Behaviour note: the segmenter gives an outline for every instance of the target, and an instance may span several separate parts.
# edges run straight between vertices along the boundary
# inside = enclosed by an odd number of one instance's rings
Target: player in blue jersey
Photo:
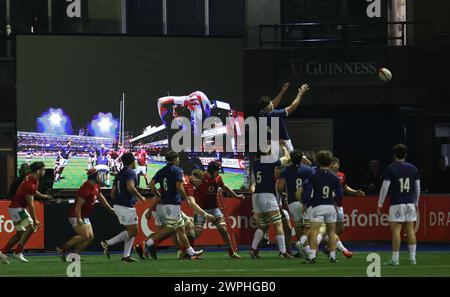
[[[302,164],[303,155],[299,150],[294,150],[290,155],[292,165],[285,168],[277,184],[277,189],[279,194],[287,197],[288,208],[294,222],[294,227],[296,235],[299,241],[304,232],[304,218],[302,212],[304,207],[297,197],[296,193],[301,188],[303,183],[310,179],[313,173],[313,169],[309,166]]]
[[[319,168],[310,178],[312,188],[311,199],[309,203],[311,207],[308,210],[308,216],[310,220],[310,232],[309,241],[311,248],[308,257],[307,263],[315,263],[318,245],[317,236],[323,223],[326,223],[326,229],[329,240],[330,262],[335,264],[336,260],[336,236],[335,231],[337,214],[336,205],[340,205],[342,198],[342,190],[339,179],[330,169],[332,158],[332,153],[328,151],[319,151],[316,157]]]
[[[25,163],[29,165],[32,163],[33,155],[33,148],[29,147],[26,154]]]
[[[97,152],[92,145],[90,145],[88,151],[88,167],[87,165],[88,170],[94,168],[96,161],[97,156]]]
[[[69,158],[71,158],[73,151],[71,147],[71,141],[66,142],[66,146],[62,148],[58,151],[58,155],[57,159],[59,159],[57,169],[56,167],[55,173],[55,177],[54,182],[58,182],[61,178],[61,176],[64,170],[68,163]]]
[[[100,148],[96,153],[96,159],[94,169],[98,170],[101,182],[105,185],[109,187],[110,185],[110,171],[108,155],[109,150],[105,148],[105,144],[102,144]]]
[[[267,124],[270,125],[270,119],[273,117],[279,119],[279,131],[280,139],[284,141],[285,145],[289,152],[293,151],[293,146],[290,137],[283,119],[286,118],[294,112],[298,107],[304,94],[309,90],[309,86],[306,84],[302,85],[298,90],[298,93],[296,97],[288,107],[281,109],[277,109],[278,106],[283,96],[289,88],[290,83],[285,83],[282,88],[279,94],[272,101],[269,96],[264,96],[260,98],[259,103],[260,110],[259,115],[261,117],[267,117]]]
[[[409,260],[412,265],[416,265],[416,240],[414,224],[417,219],[417,215],[420,195],[420,182],[418,170],[415,166],[405,161],[407,156],[407,147],[402,144],[398,144],[393,147],[393,156],[395,161],[386,169],[383,180],[382,186],[380,190],[377,213],[381,215],[383,204],[387,194],[389,193],[390,199],[389,218],[392,234],[392,259],[384,264],[398,266],[399,264],[399,254],[401,242],[401,234],[402,224],[406,227],[408,245],[409,249]]]
[[[286,166],[290,161],[290,157],[286,147],[282,146],[283,157],[272,163],[263,162],[262,157],[265,155],[271,155],[270,151],[266,153],[259,153],[253,166],[252,175],[252,179],[255,181],[251,184],[253,211],[258,222],[259,227],[254,234],[251,250],[248,252],[253,259],[259,259],[258,245],[271,224],[273,224],[275,229],[276,238],[280,253],[285,258],[294,258],[286,252],[286,247],[285,238],[282,220],[282,216],[280,212],[279,205],[275,193],[275,169],[280,166]]]
[[[133,244],[138,231],[138,218],[135,205],[138,201],[143,202],[146,200],[137,190],[137,180],[135,171],[136,165],[135,159],[133,153],[127,153],[122,156],[123,168],[115,178],[111,192],[111,196],[114,202],[113,208],[119,220],[120,224],[126,229],[114,237],[108,240],[101,242],[105,254],[109,259],[109,246],[124,242],[123,258],[122,259],[123,262],[137,262],[130,255]]]
[[[163,228],[159,229],[156,233],[151,234],[149,239],[146,242],[146,249],[152,258],[156,259],[156,246],[169,235],[175,231],[180,245],[188,255],[190,259],[194,260],[201,256],[203,251],[195,251],[190,244],[185,231],[185,222],[180,207],[182,199],[193,200],[187,197],[184,187],[184,174],[182,169],[178,167],[179,163],[179,154],[173,151],[168,151],[166,155],[167,164],[157,172],[151,181],[149,187],[154,196],[160,201],[160,207],[156,209],[158,214],[163,223]],[[207,213],[196,204],[194,199],[194,205],[190,205],[195,211],[200,213],[210,220],[215,221],[214,216]],[[156,189],[156,184],[160,184],[160,190]]]

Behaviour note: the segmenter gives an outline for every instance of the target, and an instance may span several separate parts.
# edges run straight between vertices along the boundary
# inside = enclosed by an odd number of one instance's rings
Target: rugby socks
[[[308,258],[311,260],[315,258],[316,256],[316,249],[310,249],[310,251],[308,255]]]
[[[416,258],[416,250],[417,244],[410,244],[412,245],[408,245],[409,253],[409,258],[410,260],[414,260],[415,262]]]
[[[14,252],[17,254],[19,254],[23,252],[23,250],[24,246],[20,243],[19,243],[16,248]]]
[[[129,239],[129,236],[127,231],[123,231],[114,237],[106,241],[106,243],[110,246],[114,245],[123,241],[125,241]]]
[[[147,246],[151,246],[154,245],[154,242],[152,238],[149,238],[146,242]]]
[[[135,236],[124,241],[124,246],[123,257],[129,257],[132,249],[135,238]]]
[[[397,251],[393,251],[392,254],[392,260],[396,262],[399,262],[399,253],[401,252]]]
[[[307,244],[307,240],[308,240],[306,235],[302,235],[300,239],[300,243],[303,247],[305,244],[306,242]]]
[[[317,237],[317,242],[319,246],[322,241],[323,239],[323,236],[320,234],[318,234]]]
[[[336,242],[336,246],[339,251],[347,251],[346,247],[345,247],[341,241],[340,240]]]
[[[329,254],[330,258],[331,259],[336,259],[336,251],[330,251],[330,256]]]
[[[195,252],[193,248],[191,247],[190,247],[186,249],[186,253],[187,252],[189,256],[193,256]]]
[[[258,246],[264,235],[264,233],[261,229],[257,229],[255,232],[252,244],[252,249],[257,250],[258,248]]]
[[[282,254],[286,253],[286,249],[285,236],[283,235],[276,235],[277,245],[278,243],[279,250]]]

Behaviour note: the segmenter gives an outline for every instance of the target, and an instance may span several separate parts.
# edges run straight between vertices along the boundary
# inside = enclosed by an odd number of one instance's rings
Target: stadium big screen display
[[[214,142],[214,137],[229,134],[231,126],[226,124],[226,118],[236,119],[243,117],[242,108],[243,97],[242,76],[242,43],[241,39],[178,38],[106,36],[34,36],[25,35],[17,37],[17,165],[43,160],[48,168],[52,168],[54,173],[54,189],[74,189],[79,187],[86,178],[87,170],[94,167],[101,170],[104,186],[111,186],[115,175],[122,167],[120,156],[126,152],[134,153],[138,162],[139,184],[142,189],[146,186],[144,172],[150,180],[155,172],[164,165],[164,155],[170,145],[171,138],[177,130],[168,129],[182,117],[189,119],[191,132],[202,137],[202,143]],[[201,169],[213,159],[222,162],[224,182],[233,188],[240,188],[243,183],[244,168],[243,155],[236,150],[204,149],[199,152],[193,148],[182,157],[181,166],[186,172],[196,168]],[[201,121],[212,116],[222,119],[208,129],[202,129]],[[177,128],[184,129],[181,120]]]

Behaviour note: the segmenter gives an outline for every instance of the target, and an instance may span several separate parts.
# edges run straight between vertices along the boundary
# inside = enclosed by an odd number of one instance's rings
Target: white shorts
[[[172,228],[177,229],[184,226],[184,218],[183,218],[180,205],[176,205],[168,204],[163,205],[159,204],[156,209],[160,221],[164,226]]]
[[[252,197],[253,212],[256,213],[265,213],[273,211],[279,210],[279,206],[277,202],[276,196],[272,193],[254,193]]]
[[[138,218],[137,213],[135,208],[126,207],[119,205],[114,205],[113,207],[116,214],[119,220],[120,224],[125,226],[132,225],[137,225],[138,223]]]
[[[28,209],[22,208],[8,208],[8,212],[12,220],[13,220],[16,231],[25,231],[27,226],[31,225],[34,223],[33,222],[30,215],[27,210]]]
[[[61,167],[66,167],[68,162],[68,159],[60,158],[59,165]]]
[[[326,223],[335,223],[337,215],[335,207],[332,205],[319,205],[319,206],[308,208],[308,216],[311,222]]]
[[[92,163],[96,161],[96,157],[89,157],[88,160],[89,163]]]
[[[152,215],[154,218],[154,222],[155,226],[164,226],[165,224],[164,218],[162,218],[159,214],[160,212],[162,215],[162,211],[161,204],[157,204],[156,208],[153,212],[152,210]],[[192,221],[190,217],[186,215],[182,210],[181,213],[181,218],[183,219],[185,226],[190,224]],[[158,209],[159,209],[159,213],[158,214]]]
[[[344,222],[344,211],[342,206],[340,207],[338,207],[337,210],[337,216],[336,221],[342,223]]]
[[[414,204],[400,204],[396,205],[391,205],[389,211],[389,222],[415,222],[417,219],[416,208]]]
[[[143,174],[143,175],[147,174],[147,166],[138,166],[136,170],[136,175]]]
[[[302,210],[303,206],[302,205],[299,201],[294,201],[296,202],[293,202],[288,205],[289,211],[295,223],[299,223],[302,222],[303,218]]]
[[[205,213],[206,212],[211,215],[212,215],[216,218],[219,219],[223,218],[223,214],[219,208],[215,208],[213,209],[205,209]],[[206,221],[206,217],[200,214],[195,214],[194,219],[195,224],[203,225]]]
[[[94,167],[96,170],[108,172],[110,171],[110,169],[107,165],[99,164],[100,165],[95,165]]]
[[[73,229],[74,228],[77,226],[78,226],[77,218],[75,217],[69,217],[68,220],[69,222]],[[91,225],[90,219],[88,218],[82,218],[83,224],[86,224]]]

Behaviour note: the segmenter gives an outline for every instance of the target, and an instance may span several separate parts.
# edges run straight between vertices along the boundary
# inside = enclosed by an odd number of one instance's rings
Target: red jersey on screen
[[[92,185],[89,181],[85,181],[76,193],[76,197],[77,201],[80,197],[86,202],[82,205],[81,214],[82,218],[88,218],[91,216],[94,206],[99,194],[100,186],[99,184]],[[71,217],[76,217],[75,207],[75,203],[69,207],[69,211],[68,216]]]
[[[39,186],[39,181],[36,179],[30,174],[29,175],[25,177],[24,181],[22,182],[17,190],[9,207],[12,208],[26,208],[27,205],[26,200],[26,196],[34,196]]]
[[[220,175],[215,178],[211,178],[209,174],[205,174],[205,178],[201,185],[197,187],[196,196],[196,201],[199,206],[204,209],[211,209],[218,208],[217,201],[217,193],[219,188],[225,186]]]
[[[342,172],[338,172],[337,175],[340,181],[341,186],[344,187],[346,184],[346,177],[344,173]]]
[[[136,156],[138,163],[139,166],[146,166],[147,162],[147,152],[144,150],[138,150],[140,151],[136,152]]]
[[[115,150],[111,150],[109,153],[110,157],[114,160],[116,160],[119,156],[119,152]]]

